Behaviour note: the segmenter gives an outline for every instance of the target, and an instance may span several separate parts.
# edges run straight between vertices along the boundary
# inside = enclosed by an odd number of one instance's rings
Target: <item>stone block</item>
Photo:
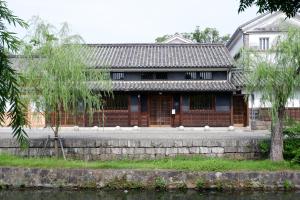
[[[165,155],[166,153],[166,148],[155,148],[155,152],[157,156],[157,154],[161,155]]]
[[[155,153],[155,148],[145,148],[145,153],[149,155],[154,155]]]
[[[189,150],[191,154],[199,154],[200,152],[200,148],[198,147],[189,147]]]
[[[174,147],[170,148],[166,148],[166,153],[164,154],[169,155],[174,155],[178,153],[178,148]]]
[[[134,151],[134,153],[140,155],[140,154],[144,154],[145,152],[145,148],[135,148]]]
[[[182,147],[183,145],[183,144],[182,140],[175,140],[174,142],[174,146],[177,147]]]
[[[189,154],[190,153],[188,148],[186,147],[180,147],[182,148],[178,148],[178,153],[181,154]]]
[[[211,150],[212,153],[219,154],[223,154],[224,152],[224,148],[222,147],[212,147]]]
[[[209,148],[207,147],[199,147],[199,153],[202,154],[207,154],[211,152]]]
[[[144,139],[140,141],[140,147],[151,147],[151,141],[148,139]]]
[[[238,152],[238,148],[235,146],[225,146],[224,148],[224,152],[227,153],[229,153]]]

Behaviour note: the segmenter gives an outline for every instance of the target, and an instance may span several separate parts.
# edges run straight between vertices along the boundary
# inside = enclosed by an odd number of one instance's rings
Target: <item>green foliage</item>
[[[272,162],[269,160],[233,160],[221,158],[210,158],[197,156],[193,157],[183,157],[169,158],[154,160],[133,160],[129,159],[105,161],[93,161],[87,162],[80,160],[67,160],[51,158],[25,158],[4,154],[0,154],[0,166],[21,167],[38,168],[74,168],[103,169],[151,169],[155,170],[160,169],[167,169],[191,171],[212,171],[216,172],[235,171],[270,171],[293,170],[300,170],[300,165],[286,161],[278,162]],[[158,179],[158,183],[165,182]]]
[[[194,32],[188,33],[180,33],[180,35],[187,39],[189,39],[195,41],[199,43],[225,43],[229,40],[230,36],[229,34],[223,35],[225,36],[220,36],[220,35],[219,31],[215,28],[210,28],[208,27],[203,30],[204,31],[200,30],[199,26],[197,26]],[[173,36],[174,35],[163,35],[165,36],[158,37],[154,40],[158,43],[160,43],[164,41]],[[175,33],[175,35],[177,34],[179,33]]]
[[[53,26],[44,22],[38,18],[34,18],[32,24],[32,35],[27,36],[27,42],[24,42],[23,50],[27,66],[23,72],[26,79],[26,84],[24,90],[29,101],[34,102],[39,111],[45,111],[47,115],[54,112],[57,116],[55,126],[57,131],[60,124],[60,117],[62,110],[69,112],[78,112],[79,105],[83,106],[82,111],[92,114],[94,110],[100,110],[102,95],[110,92],[111,84],[109,76],[104,67],[96,70],[90,67],[87,60],[90,53],[89,47],[82,45],[83,39],[77,35],[69,35],[69,29],[67,24],[63,24],[61,28],[56,32]],[[102,85],[104,90],[103,93],[94,93],[89,86],[92,81]]]
[[[165,178],[160,177],[156,177],[154,185],[155,189],[160,190],[166,190],[166,185],[167,187],[166,182],[164,179]]]
[[[4,25],[4,22],[11,24],[15,26],[27,27],[27,24],[21,19],[14,15],[12,11],[8,9],[5,1],[0,0],[0,124],[5,121],[6,113],[8,113],[8,116],[11,120],[9,125],[12,127],[13,131],[12,133],[22,147],[26,147],[28,144],[28,138],[27,134],[24,129],[24,126],[28,124],[26,117],[26,106],[22,103],[20,99],[21,95],[19,88],[19,82],[21,77],[19,75],[11,66],[11,64],[9,60],[8,53],[17,53],[20,42],[19,40],[15,35],[15,33],[7,31]],[[11,103],[7,112],[6,103]]]
[[[282,159],[282,153],[277,151],[276,149],[282,149],[282,137],[285,107],[288,101],[288,99],[293,97],[296,89],[300,86],[300,30],[295,28],[290,28],[286,36],[281,38],[279,37],[276,45],[271,50],[264,53],[259,53],[252,50],[243,50],[242,55],[239,59],[239,61],[244,68],[246,80],[245,87],[248,94],[251,94],[255,92],[260,92],[261,96],[260,100],[261,100],[263,104],[267,104],[271,106],[270,111],[272,122],[272,128],[270,158],[277,161]]]
[[[254,5],[255,5],[259,8],[258,13],[273,12],[280,11],[284,12],[287,16],[288,17],[292,17],[296,15],[300,8],[300,4],[299,1],[293,0],[247,0],[240,0],[240,3],[238,11],[239,13],[245,11],[245,9]]]
[[[292,163],[295,163],[300,164],[300,146],[298,149],[294,150],[294,156],[292,160]],[[298,142],[300,142],[299,140]]]
[[[284,190],[290,190],[294,189],[295,186],[294,185],[290,180],[285,180],[283,184]]]
[[[292,163],[296,163],[300,164],[300,138],[288,138],[284,140],[283,145],[283,150],[284,148],[283,155],[284,159],[287,160],[294,162]],[[263,156],[266,157],[267,157],[270,151],[270,141],[268,140],[264,140],[259,143],[260,150]]]
[[[203,190],[205,186],[205,181],[202,179],[198,179],[196,182],[196,188],[199,190]]]
[[[295,137],[300,136],[300,123],[298,122],[299,123],[295,123],[292,125],[285,127],[283,131],[283,134],[289,137]]]
[[[126,175],[124,175],[124,176],[120,178],[116,178],[108,183],[107,183],[105,187],[112,190],[129,189],[142,189],[145,187],[142,184],[137,182],[129,181],[126,179]],[[95,186],[94,188],[96,188]]]
[[[268,157],[270,150],[270,141],[268,140],[262,140],[264,141],[260,141],[259,144],[259,148],[261,153],[264,158]]]
[[[198,26],[195,31],[192,33],[192,37],[196,42],[201,43],[226,43],[229,39],[230,38],[229,34],[222,36],[221,37],[218,30],[214,28],[212,28],[206,27],[202,32]]]

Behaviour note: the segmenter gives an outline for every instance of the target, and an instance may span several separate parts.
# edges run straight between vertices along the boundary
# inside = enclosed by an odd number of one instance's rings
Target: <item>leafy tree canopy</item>
[[[229,34],[223,35],[225,36],[220,36],[220,35],[219,31],[215,28],[210,28],[208,27],[201,31],[199,26],[197,26],[194,32],[189,33],[185,32],[186,33],[180,33],[180,35],[187,39],[189,39],[199,43],[225,43],[229,40],[230,36]],[[174,35],[166,35],[159,37],[158,37],[154,40],[158,43],[160,43],[164,41],[173,36],[179,33],[175,33]]]
[[[79,104],[83,104],[85,111],[92,113],[93,110],[99,110],[101,105],[101,94],[94,93],[89,87],[88,83],[92,81],[102,85],[105,90],[109,92],[110,88],[109,74],[104,70],[91,68],[88,64],[86,58],[91,55],[89,47],[83,44],[82,38],[78,35],[70,35],[68,26],[66,23],[58,30],[53,26],[43,21],[39,18],[35,17],[32,21],[31,25],[32,29],[30,35],[26,37],[26,41],[23,49],[27,67],[24,69],[24,76],[26,79],[26,84],[25,91],[30,102],[34,102],[38,110],[45,112],[47,117],[50,113],[55,113],[56,118],[54,134],[57,139],[62,111],[71,112],[76,112]]]
[[[240,0],[240,4],[238,12],[242,12],[249,7],[256,5],[259,9],[258,8],[258,13],[264,13],[269,11],[270,12],[280,11],[284,12],[287,16],[288,17],[293,17],[296,15],[300,8],[300,1],[298,0]]]
[[[16,71],[12,68],[9,59],[9,53],[17,53],[20,41],[13,32],[9,32],[6,28],[4,22],[16,26],[27,27],[27,24],[21,19],[14,15],[12,11],[8,9],[5,1],[0,0],[0,124],[2,124],[5,120],[7,116],[10,121],[10,125],[13,130],[12,134],[17,140],[21,145],[22,147],[27,146],[28,142],[28,138],[27,134],[24,129],[24,126],[28,124],[26,117],[26,107],[20,100],[20,96],[19,83],[20,77]],[[7,108],[6,104],[10,104],[9,108]]]
[[[285,114],[285,107],[289,99],[295,95],[295,89],[299,88],[300,84],[300,77],[299,73],[300,69],[300,30],[298,29],[291,28],[286,37],[278,38],[278,44],[273,47],[270,51],[264,54],[246,50],[244,50],[240,59],[240,60],[245,68],[246,80],[246,89],[249,94],[256,92],[260,92],[262,102],[271,105],[270,113],[272,118],[272,126],[271,145],[270,158],[275,161],[282,160],[283,138],[283,122]]]

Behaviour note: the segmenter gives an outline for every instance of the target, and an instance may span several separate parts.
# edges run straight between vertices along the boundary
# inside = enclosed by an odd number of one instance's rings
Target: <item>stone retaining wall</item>
[[[192,140],[193,139],[174,140],[170,139],[166,140],[141,139],[137,140],[115,139],[96,139],[90,138],[86,139],[82,138],[69,138],[62,141],[65,153],[68,158],[91,160],[124,159],[124,158],[135,159],[152,159],[166,157],[172,157],[178,155],[198,155],[224,157],[254,159],[260,157],[259,148],[259,139],[226,139]],[[34,139],[30,141],[30,148],[24,151],[21,151],[16,142],[12,139],[2,139],[0,142],[0,152],[6,152],[14,155],[33,156],[51,156],[55,155],[54,147],[54,142],[52,141],[47,144],[45,149],[46,139]]]
[[[100,188],[121,189],[144,188],[179,188],[217,189],[294,189],[300,189],[300,171],[266,172],[198,172],[159,170],[98,170],[76,169],[41,169],[19,168],[10,168],[0,167],[0,185],[7,188],[14,187],[35,187],[56,188],[60,187],[67,188]]]

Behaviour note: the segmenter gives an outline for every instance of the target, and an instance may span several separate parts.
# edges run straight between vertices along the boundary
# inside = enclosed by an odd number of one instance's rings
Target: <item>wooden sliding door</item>
[[[150,126],[171,126],[171,117],[172,101],[172,97],[168,95],[156,95],[150,97],[150,118],[149,122]]]

